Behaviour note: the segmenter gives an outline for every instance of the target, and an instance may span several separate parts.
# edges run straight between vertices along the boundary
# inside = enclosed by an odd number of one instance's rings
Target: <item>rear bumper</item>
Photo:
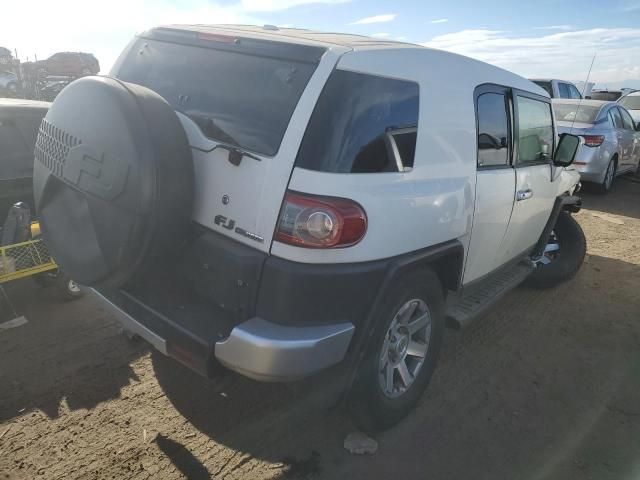
[[[589,147],[581,145],[575,160],[574,165],[580,174],[581,180],[596,183],[602,183],[604,180],[605,173],[612,155],[606,146],[594,147]]]
[[[279,382],[299,380],[340,362],[345,356],[355,329],[351,322],[311,326],[286,326],[273,323],[257,317],[252,318],[235,326],[225,339],[216,341],[215,335],[198,335],[191,331],[187,331],[164,315],[129,298],[113,292],[107,295],[93,289],[91,291],[102,304],[117,317],[125,329],[141,337],[162,353],[172,357],[206,376],[211,376],[214,369],[212,363],[213,357],[226,367],[243,375],[260,381]]]
[[[256,317],[249,320],[235,327],[227,339],[216,343],[215,355],[220,363],[232,370],[251,378],[261,381],[289,381],[301,379],[330,366],[338,363],[344,358],[355,329],[352,323],[345,323],[329,325],[299,327],[278,325]]]

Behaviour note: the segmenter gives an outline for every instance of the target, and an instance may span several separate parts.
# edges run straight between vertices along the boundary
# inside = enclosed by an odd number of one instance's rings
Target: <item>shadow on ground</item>
[[[46,289],[37,288],[30,278],[6,284],[5,289],[17,313],[27,318],[28,324],[9,330],[0,330],[0,421],[7,420],[35,409],[39,409],[51,418],[57,417],[62,409],[90,409],[102,402],[118,398],[122,387],[138,379],[129,364],[147,350],[144,345],[134,347],[119,333],[120,327],[112,317],[99,309],[91,298],[85,297],[71,304],[59,301]]]
[[[606,194],[597,193],[594,188],[586,184],[583,190],[580,194],[583,200],[583,204],[584,208],[608,213],[640,219],[640,175],[625,175],[617,178],[610,193]]]

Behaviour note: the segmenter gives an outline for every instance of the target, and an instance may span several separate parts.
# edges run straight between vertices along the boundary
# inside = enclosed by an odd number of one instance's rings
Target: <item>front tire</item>
[[[443,288],[437,276],[432,270],[426,269],[409,273],[400,279],[388,294],[376,317],[375,326],[348,401],[350,411],[359,428],[370,431],[389,428],[399,422],[415,407],[428,384],[436,366],[443,338],[445,313]]]
[[[536,288],[551,288],[569,280],[575,276],[582,264],[586,254],[586,240],[583,230],[577,222],[568,212],[562,211],[560,213],[550,239],[541,258],[537,260],[537,267],[526,281],[527,285]]]

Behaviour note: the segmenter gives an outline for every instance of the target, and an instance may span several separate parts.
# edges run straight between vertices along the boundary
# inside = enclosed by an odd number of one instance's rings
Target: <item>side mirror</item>
[[[572,164],[575,158],[580,143],[580,139],[578,136],[565,133],[560,135],[560,139],[556,149],[553,161],[554,164],[561,167],[566,167]]]

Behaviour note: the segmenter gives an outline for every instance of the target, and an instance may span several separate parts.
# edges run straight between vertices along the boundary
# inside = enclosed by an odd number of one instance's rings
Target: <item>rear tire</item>
[[[543,261],[538,262],[538,266],[526,281],[527,285],[536,288],[551,288],[569,280],[576,275],[584,260],[586,253],[586,240],[583,230],[573,217],[568,212],[562,211],[559,216],[553,231],[552,238],[546,247],[558,245],[559,249],[550,251],[542,255]]]
[[[389,428],[399,422],[415,407],[430,380],[437,363],[444,332],[445,306],[442,286],[436,274],[431,269],[411,272],[400,279],[388,294],[376,317],[373,335],[369,339],[364,357],[348,399],[349,410],[360,428],[369,431]]]
[[[616,177],[617,169],[617,161],[616,156],[609,161],[603,182],[598,185],[598,191],[603,194],[609,193],[612,187]]]

